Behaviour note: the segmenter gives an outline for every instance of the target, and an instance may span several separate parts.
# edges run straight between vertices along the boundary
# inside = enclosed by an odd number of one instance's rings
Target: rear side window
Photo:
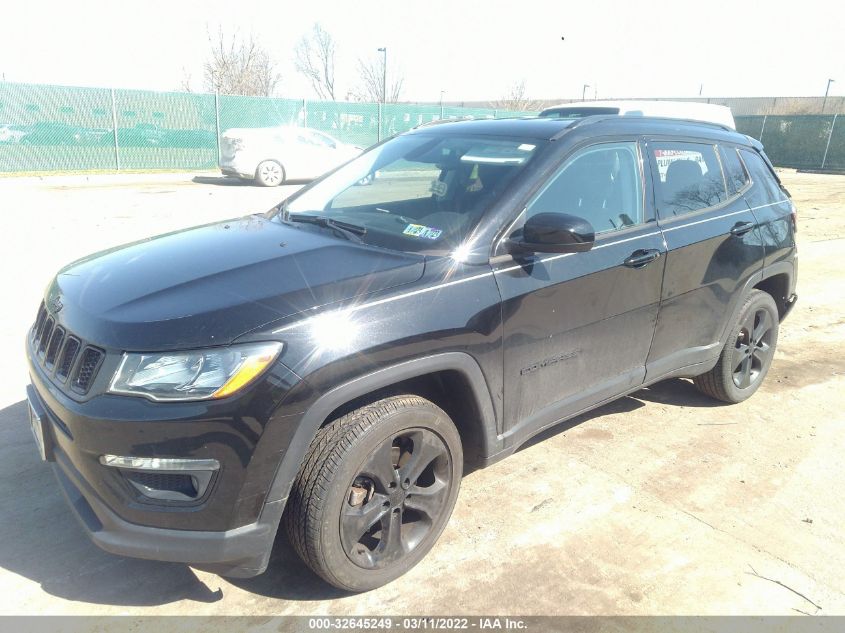
[[[664,218],[682,215],[719,204],[727,199],[727,192],[725,182],[717,156],[715,146],[703,144],[678,142],[649,143],[649,154],[655,179],[656,196],[659,215]]]
[[[782,192],[780,186],[761,156],[755,151],[742,149],[741,155],[755,186],[767,199],[766,203],[777,202],[786,198],[786,194]]]
[[[748,182],[748,177],[744,167],[735,148],[722,146],[720,148],[727,187],[730,195],[733,195],[743,190]]]

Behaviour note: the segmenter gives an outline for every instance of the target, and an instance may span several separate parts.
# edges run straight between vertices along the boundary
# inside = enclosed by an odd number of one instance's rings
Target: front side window
[[[526,208],[525,219],[539,213],[563,213],[584,218],[590,222],[597,234],[621,229],[644,222],[642,186],[636,142],[603,143],[583,149],[568,159],[539,194]]]
[[[657,176],[655,184],[658,212],[661,217],[666,218],[682,215],[719,204],[727,199],[727,190],[715,146],[703,144],[678,142],[657,142],[649,144],[649,153],[653,171]]]
[[[363,242],[392,249],[429,254],[446,254],[461,244],[485,213],[547,142],[539,140],[447,134],[432,131],[397,137],[366,152],[283,205],[282,219],[296,220],[296,216],[316,216],[352,225]]]

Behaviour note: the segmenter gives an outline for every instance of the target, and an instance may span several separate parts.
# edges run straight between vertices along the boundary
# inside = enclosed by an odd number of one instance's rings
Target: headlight
[[[257,378],[278,356],[283,345],[277,342],[264,342],[201,350],[158,353],[125,353],[108,390],[113,393],[144,396],[157,401],[182,401],[221,398],[234,394]]]

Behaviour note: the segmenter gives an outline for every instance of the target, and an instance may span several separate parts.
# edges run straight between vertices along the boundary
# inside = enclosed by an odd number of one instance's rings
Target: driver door
[[[654,331],[660,298],[665,256],[664,242],[651,210],[650,196],[646,196],[638,142],[632,139],[591,145],[572,152],[527,205],[510,234],[518,236],[526,219],[537,213],[566,213],[588,219],[597,233],[594,247],[586,252],[562,254],[538,253],[521,258],[495,257],[495,275],[503,299],[505,436],[525,437],[597,403],[636,387],[644,382],[645,366]]]

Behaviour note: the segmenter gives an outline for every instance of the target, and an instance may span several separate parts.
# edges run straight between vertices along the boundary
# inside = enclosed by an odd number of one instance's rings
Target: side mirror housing
[[[526,221],[520,239],[508,239],[508,248],[511,253],[524,253],[528,252],[547,253],[567,253],[589,251],[595,243],[595,232],[592,226],[586,219],[568,214],[554,213],[540,213],[531,217]]]

